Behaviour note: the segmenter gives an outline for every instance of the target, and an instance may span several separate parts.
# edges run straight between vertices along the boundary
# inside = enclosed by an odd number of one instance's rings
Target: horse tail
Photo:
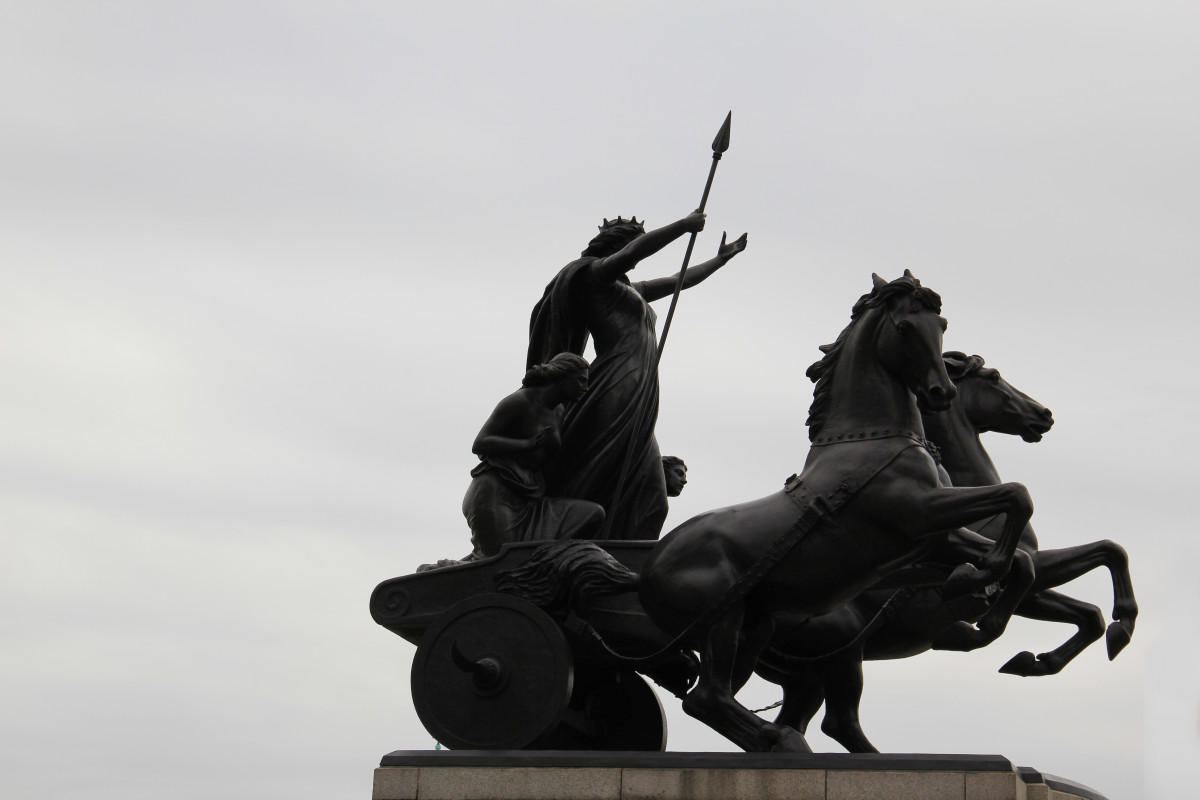
[[[600,546],[591,542],[569,540],[550,543],[535,550],[521,566],[496,574],[495,583],[497,591],[518,596],[543,609],[561,611],[561,624],[565,629],[600,652],[612,664],[645,673],[681,698],[694,682],[697,670],[694,657],[680,647],[693,626],[653,653],[639,656],[632,656],[615,651],[605,640],[603,635],[574,611],[584,607],[589,599],[638,590],[640,576],[623,565]]]
[[[590,598],[636,591],[640,577],[615,559],[602,548],[592,542],[567,540],[548,544],[538,548],[521,566],[497,574],[495,579],[496,591],[517,596],[543,608],[564,605],[570,608],[578,608]]]

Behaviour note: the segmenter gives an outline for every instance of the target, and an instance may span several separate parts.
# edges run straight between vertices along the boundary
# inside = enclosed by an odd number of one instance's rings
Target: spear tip
[[[712,144],[712,148],[713,152],[718,154],[726,152],[730,143],[730,132],[732,111],[730,111],[724,121],[717,135]]]

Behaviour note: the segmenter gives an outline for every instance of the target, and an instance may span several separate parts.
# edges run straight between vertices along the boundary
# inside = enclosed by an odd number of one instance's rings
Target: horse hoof
[[[1012,658],[999,669],[1000,673],[1017,675],[1023,677],[1032,676],[1038,673],[1037,666],[1038,664],[1036,656],[1031,652],[1027,651],[1023,651]]]
[[[781,733],[778,740],[771,748],[771,752],[790,752],[811,753],[813,752],[803,736],[795,730],[787,729]]]
[[[1115,621],[1108,626],[1106,633],[1106,643],[1109,661],[1113,660],[1131,641],[1132,624],[1128,629],[1124,621]]]

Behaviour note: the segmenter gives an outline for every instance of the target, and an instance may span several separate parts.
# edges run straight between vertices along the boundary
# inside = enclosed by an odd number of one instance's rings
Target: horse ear
[[[905,269],[904,272],[904,277],[911,278],[915,278],[915,277],[909,269]]]
[[[884,287],[889,283],[874,272],[872,275],[873,286],[876,290]]]

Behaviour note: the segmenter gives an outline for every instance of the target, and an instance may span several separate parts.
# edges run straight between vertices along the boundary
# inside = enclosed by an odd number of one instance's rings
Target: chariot
[[[646,616],[634,591],[591,599],[581,607],[554,603],[542,608],[522,598],[497,590],[497,578],[523,565],[544,542],[507,543],[495,557],[437,568],[384,581],[375,588],[369,605],[374,621],[417,646],[411,673],[412,694],[419,718],[436,741],[452,749],[519,749],[664,750],[667,728],[659,699],[639,671],[680,695],[696,678],[696,662],[691,653],[668,647],[671,639]],[[638,572],[657,541],[606,541],[595,543],[629,570]],[[667,651],[635,670],[582,633],[583,629],[598,631],[615,650],[635,656]]]

